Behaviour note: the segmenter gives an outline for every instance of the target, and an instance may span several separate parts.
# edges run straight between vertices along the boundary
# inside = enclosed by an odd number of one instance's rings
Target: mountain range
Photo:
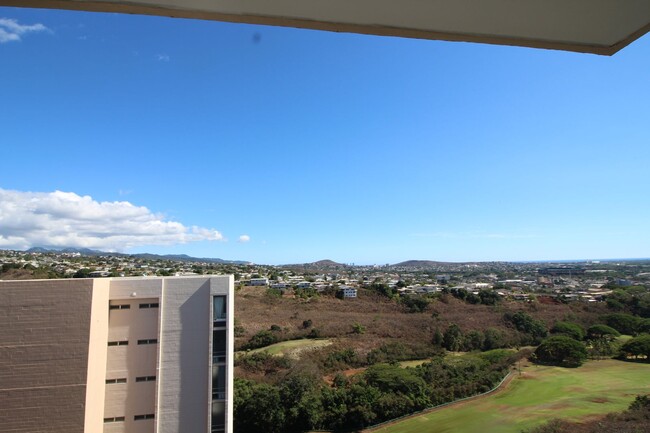
[[[60,248],[53,248],[33,247],[26,251],[28,253],[65,253],[72,254],[77,253],[86,256],[109,256],[132,257],[140,258],[150,260],[167,260],[191,262],[216,263],[223,264],[237,264],[241,265],[252,264],[248,261],[234,260],[226,260],[218,258],[200,258],[189,256],[185,254],[176,254],[162,255],[147,253],[130,254],[115,252],[108,252],[84,248],[74,248],[70,247]]]

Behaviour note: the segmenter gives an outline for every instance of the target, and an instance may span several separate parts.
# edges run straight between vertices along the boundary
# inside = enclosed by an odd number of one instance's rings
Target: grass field
[[[399,363],[401,367],[405,368],[408,367],[416,367],[430,361],[430,359],[423,359],[421,360],[420,360],[403,361]]]
[[[299,339],[297,340],[290,340],[281,342],[261,348],[252,350],[247,352],[237,352],[237,354],[244,353],[252,353],[265,351],[272,355],[282,355],[295,357],[299,355],[300,352],[326,346],[332,344],[331,339]]]
[[[503,390],[491,395],[411,418],[373,431],[377,433],[517,433],[543,423],[553,418],[563,418],[578,420],[626,409],[636,395],[650,393],[650,365],[611,360],[591,361],[576,369],[530,365],[523,368],[521,377],[517,377]]]

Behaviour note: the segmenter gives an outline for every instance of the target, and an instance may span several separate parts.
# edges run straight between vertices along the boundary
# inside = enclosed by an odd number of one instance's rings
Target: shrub
[[[270,288],[269,288],[266,290],[266,294],[268,298],[273,299],[278,299],[282,297],[282,291],[278,289]]]
[[[255,353],[245,354],[237,358],[235,364],[246,370],[256,372],[263,372],[266,374],[276,372],[283,369],[287,369],[291,367],[291,363],[289,359],[283,356],[274,356],[265,351]]]
[[[631,410],[637,410],[650,409],[650,395],[637,395],[635,399],[630,405],[628,409]]]
[[[352,325],[352,333],[357,334],[361,334],[365,333],[366,328],[361,324],[357,322]]]
[[[275,335],[270,331],[265,330],[257,333],[251,337],[248,343],[242,347],[245,349],[253,349],[268,346],[275,343],[279,341],[276,335]]]
[[[241,337],[245,335],[245,329],[243,326],[239,325],[235,325],[233,329],[235,338],[236,337]]]
[[[309,338],[320,338],[322,337],[322,333],[320,329],[316,328],[312,328],[310,332],[308,333],[306,337]]]
[[[428,305],[428,301],[424,298],[419,296],[407,296],[402,298],[401,297],[401,302],[406,308],[408,313],[420,313],[425,311]]]
[[[349,348],[331,352],[328,354],[323,363],[325,368],[330,371],[336,369],[341,370],[360,365],[360,362],[356,353],[354,349]]]

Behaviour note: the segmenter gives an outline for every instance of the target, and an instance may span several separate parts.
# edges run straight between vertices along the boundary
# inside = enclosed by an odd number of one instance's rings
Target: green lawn
[[[522,376],[514,379],[505,390],[495,394],[412,418],[373,431],[379,433],[517,433],[555,418],[568,418],[574,420],[626,409],[636,395],[650,393],[650,365],[611,360],[591,361],[576,369],[530,365],[522,369]]]

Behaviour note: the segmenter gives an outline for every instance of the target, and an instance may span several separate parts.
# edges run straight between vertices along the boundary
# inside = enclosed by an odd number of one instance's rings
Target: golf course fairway
[[[531,365],[524,366],[504,388],[486,396],[452,405],[408,418],[370,431],[376,433],[519,433],[523,430],[542,424],[553,418],[578,420],[613,412],[625,410],[638,394],[650,394],[650,364],[645,364],[610,360],[588,361],[580,368],[566,368]]]

